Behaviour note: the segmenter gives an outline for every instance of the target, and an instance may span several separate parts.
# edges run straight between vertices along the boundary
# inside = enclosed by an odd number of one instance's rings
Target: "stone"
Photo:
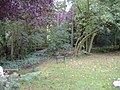
[[[113,85],[116,87],[120,87],[120,78],[117,79],[117,80],[113,82]]]
[[[1,65],[0,67],[0,76],[3,77],[4,77],[3,67]]]

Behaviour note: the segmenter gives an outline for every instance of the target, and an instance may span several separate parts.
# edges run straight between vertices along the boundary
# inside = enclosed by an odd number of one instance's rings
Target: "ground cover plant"
[[[120,77],[119,72],[120,74],[120,57],[120,53],[111,53],[107,54],[107,53],[105,54],[95,54],[88,56],[85,55],[85,56],[70,58],[68,58],[67,57],[65,65],[64,63],[60,63],[56,64],[57,63],[53,60],[45,62],[41,65],[34,69],[37,71],[41,71],[42,72],[41,75],[37,76],[37,78],[34,78],[28,86],[27,83],[23,83],[23,84],[20,89],[21,90],[119,90],[120,88],[115,88],[112,83],[113,83],[113,81]],[[23,70],[25,71],[21,71],[21,73],[27,73],[33,71],[31,70]]]

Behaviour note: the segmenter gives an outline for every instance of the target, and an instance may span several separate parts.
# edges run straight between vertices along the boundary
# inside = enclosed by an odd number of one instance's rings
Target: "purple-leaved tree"
[[[48,24],[50,20],[53,16],[53,9],[52,11],[53,0],[0,0],[0,19],[3,20],[6,18],[7,18],[11,20],[25,20],[30,23],[28,24],[30,25],[35,24],[33,25],[39,26]]]

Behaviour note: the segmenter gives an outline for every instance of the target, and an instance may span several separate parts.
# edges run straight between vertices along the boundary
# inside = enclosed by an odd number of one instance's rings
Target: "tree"
[[[77,28],[76,32],[77,34],[77,38],[76,36],[77,40],[75,46],[75,50],[77,54],[80,50],[81,52],[82,46],[86,52],[90,53],[92,46],[93,41],[97,31],[98,31],[97,25],[96,24],[98,20],[99,19],[95,19],[95,17],[90,8],[90,3],[92,3],[88,0],[83,1],[85,0],[78,1],[80,0],[75,0],[73,4],[75,8],[74,7],[75,12],[76,28]]]
[[[0,38],[1,47],[3,51],[0,55],[5,54],[4,56],[11,56],[11,58],[15,57],[16,58],[19,56],[26,55],[28,51],[33,50],[33,45],[38,46],[38,42],[40,41],[40,38],[45,37],[41,35],[42,30],[45,30],[42,28],[46,28],[46,26],[52,23],[52,20],[51,20],[54,16],[53,10],[52,8],[53,4],[53,0],[1,0],[0,3],[0,20],[1,18],[0,25],[1,25],[0,30],[2,31]],[[39,35],[39,38],[35,38],[38,37]],[[41,44],[40,42],[39,44]]]
[[[119,38],[120,30],[120,12],[119,7],[120,9],[120,4],[119,0],[107,0],[109,1],[106,0],[105,1],[101,1],[101,3],[104,3],[108,8],[109,6],[109,11],[113,19],[112,21],[107,21],[106,26],[108,29],[108,31],[109,29],[111,33],[109,34],[113,34],[112,35],[114,39],[113,44],[115,46],[118,44],[120,45],[120,43],[118,43],[120,41],[120,36]]]
[[[110,29],[108,30],[113,31],[112,28],[109,28],[111,25],[112,24],[117,27],[118,23],[114,22],[116,21],[115,18],[117,16],[118,18],[117,19],[120,17],[116,15],[115,15],[114,11],[117,11],[118,13],[119,4],[115,2],[118,2],[118,0],[104,0],[106,1],[100,0],[101,1],[95,0],[84,0],[78,1],[80,0],[75,0],[73,3],[75,12],[76,24],[78,37],[76,38],[78,38],[76,42],[76,52],[80,51],[83,47],[88,53],[91,51],[92,43],[96,34],[96,30],[97,32],[101,32],[107,30],[104,28]],[[113,12],[111,8],[111,7],[112,5],[117,6]],[[120,20],[118,20],[116,20],[118,21]]]

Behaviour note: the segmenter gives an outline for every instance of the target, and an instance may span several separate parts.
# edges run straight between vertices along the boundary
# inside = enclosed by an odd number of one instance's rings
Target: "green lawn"
[[[112,54],[108,53],[110,54],[93,54],[89,56],[82,56],[78,58],[68,58],[67,57],[65,65],[64,63],[58,63],[58,64],[53,60],[47,61],[49,62],[44,62],[43,64],[38,67],[36,67],[36,71],[38,71],[38,70],[42,72],[42,74],[33,79],[33,80],[30,84],[24,83],[23,86],[21,86],[20,90],[120,90],[120,88],[114,88],[112,84],[112,83],[115,79],[120,78],[120,54]],[[21,72],[24,73],[31,71],[29,70],[25,70]]]

